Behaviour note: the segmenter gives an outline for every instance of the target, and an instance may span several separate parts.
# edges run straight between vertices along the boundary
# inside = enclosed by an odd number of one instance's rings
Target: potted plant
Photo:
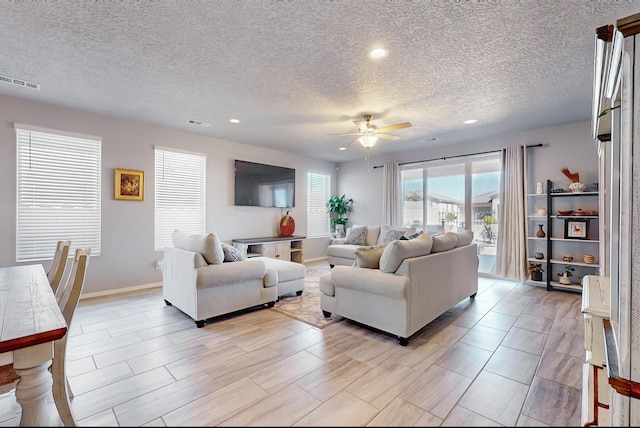
[[[575,270],[572,266],[568,265],[565,266],[565,271],[562,273],[558,273],[559,278],[559,282],[566,285],[571,283],[571,279],[570,279],[573,275],[573,273]]]
[[[531,275],[531,280],[534,281],[542,281],[542,274],[544,271],[542,268],[542,264],[536,264],[530,263],[529,266],[529,271]]]
[[[341,196],[332,196],[326,204],[327,210],[332,217],[331,220],[332,227],[335,232],[343,233],[348,219],[344,215],[352,211],[353,198],[346,198],[345,193]]]

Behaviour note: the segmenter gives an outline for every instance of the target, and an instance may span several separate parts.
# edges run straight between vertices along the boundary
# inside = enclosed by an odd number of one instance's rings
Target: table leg
[[[18,382],[15,393],[16,401],[22,406],[22,413],[20,426],[57,426],[60,422],[57,420],[49,409],[48,400],[51,397],[53,381],[52,376],[48,369],[52,362],[50,360],[39,365],[29,368],[15,369],[18,374],[21,378]]]

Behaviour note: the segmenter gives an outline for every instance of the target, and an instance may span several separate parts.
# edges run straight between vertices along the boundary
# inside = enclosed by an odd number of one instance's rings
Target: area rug
[[[294,294],[282,296],[272,309],[283,314],[321,329],[344,319],[338,315],[332,314],[330,318],[325,318],[320,307],[319,276],[330,271],[328,264],[315,264],[307,267],[304,291],[300,297]]]

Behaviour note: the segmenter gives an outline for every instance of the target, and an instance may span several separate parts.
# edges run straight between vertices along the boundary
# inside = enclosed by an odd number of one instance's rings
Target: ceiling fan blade
[[[338,136],[355,135],[359,135],[357,136],[363,135],[360,133],[340,133],[336,134],[326,134],[324,135],[334,136]]]
[[[378,129],[379,132],[385,132],[394,130],[399,129],[411,127],[413,125],[409,122],[403,122],[405,123],[401,123],[393,125],[383,127]]]
[[[387,134],[383,134],[377,133],[376,136],[383,139],[392,140],[396,140],[400,138],[401,137]]]

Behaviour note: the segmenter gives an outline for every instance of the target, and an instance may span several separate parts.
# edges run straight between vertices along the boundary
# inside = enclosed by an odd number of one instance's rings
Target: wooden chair
[[[58,287],[62,279],[65,269],[70,247],[70,241],[58,241],[55,249],[54,257],[48,270],[46,273],[54,293],[56,293]]]
[[[90,247],[85,249],[76,249],[69,274],[66,281],[63,286],[58,288],[55,293],[63,315],[69,329],[83,288],[84,284],[91,251]],[[53,377],[53,396],[56,407],[65,426],[77,426],[76,422],[70,407],[69,399],[71,394],[66,375],[66,357],[65,359],[67,341],[69,334],[69,330],[63,338],[55,341],[54,347],[54,354],[53,363],[51,369]]]

